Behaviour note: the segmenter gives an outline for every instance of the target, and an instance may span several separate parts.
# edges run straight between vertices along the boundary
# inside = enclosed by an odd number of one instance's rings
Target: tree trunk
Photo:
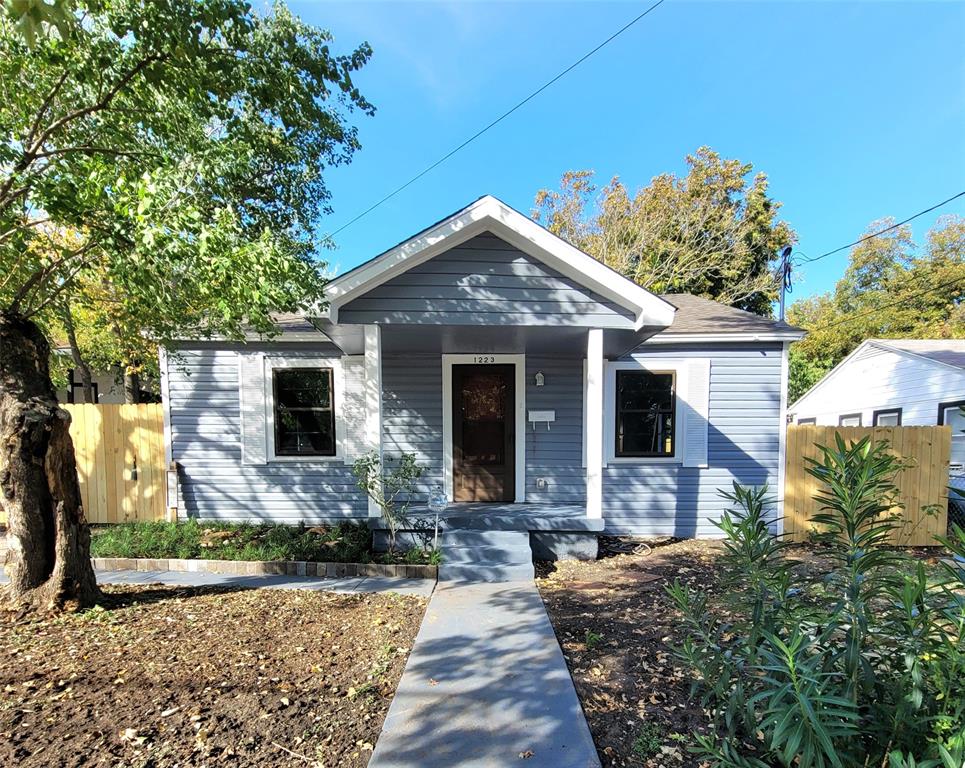
[[[100,596],[90,560],[90,534],[84,518],[72,441],[69,434],[70,415],[58,406],[49,373],[49,344],[35,323],[14,314],[0,312],[0,505],[7,515],[9,552],[7,570],[10,580],[6,593],[12,602],[40,611],[72,609],[93,605]]]
[[[92,374],[90,367],[83,358],[76,337],[75,329],[69,305],[65,305],[62,314],[68,341],[74,366],[80,373],[85,403],[96,403],[93,395]]]
[[[141,395],[140,378],[138,372],[125,372],[124,379],[125,401],[128,404],[136,404],[141,402]]]

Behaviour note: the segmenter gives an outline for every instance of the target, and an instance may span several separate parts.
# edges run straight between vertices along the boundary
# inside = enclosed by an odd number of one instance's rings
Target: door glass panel
[[[506,406],[507,384],[504,376],[495,372],[480,372],[463,376],[461,397],[462,405],[462,460],[476,465],[500,465],[505,463],[506,421]]]

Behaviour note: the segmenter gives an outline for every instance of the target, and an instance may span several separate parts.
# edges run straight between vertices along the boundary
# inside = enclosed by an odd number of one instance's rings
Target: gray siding
[[[276,522],[280,523],[321,522],[368,515],[366,501],[356,488],[350,468],[341,461],[276,463],[259,466],[242,465],[238,359],[235,349],[203,345],[183,349],[170,358],[168,375],[173,459],[180,465],[180,496],[181,514],[188,517]],[[338,354],[331,345],[312,346],[275,344],[262,347],[265,351],[282,353],[288,356]]]
[[[425,472],[418,485],[419,492],[414,501],[424,502],[433,485],[443,485],[442,388],[442,364],[440,355],[419,354],[398,355],[384,354],[382,370],[383,384],[383,453],[388,464],[402,453],[414,453]]]
[[[781,345],[757,346],[717,345],[711,348],[687,347],[647,350],[632,356],[652,359],[705,356],[711,359],[707,468],[689,468],[668,464],[611,464],[605,468],[603,482],[603,512],[608,532],[648,535],[719,536],[720,532],[707,518],[720,518],[725,505],[717,493],[719,488],[730,488],[734,480],[751,486],[768,483],[776,497],[779,458]]]
[[[585,469],[583,465],[583,359],[547,358],[526,356],[526,410],[555,410],[555,421],[547,431],[545,424],[538,424],[534,431],[533,424],[526,423],[526,497],[528,501],[543,503],[585,503]],[[535,374],[541,370],[545,377],[545,386],[535,387]],[[537,478],[547,479],[546,490],[537,489]]]
[[[339,310],[339,322],[344,323],[362,323],[534,325],[568,325],[619,328],[634,328],[634,313],[603,298],[493,235],[485,234],[476,237],[390,280],[347,304]]]

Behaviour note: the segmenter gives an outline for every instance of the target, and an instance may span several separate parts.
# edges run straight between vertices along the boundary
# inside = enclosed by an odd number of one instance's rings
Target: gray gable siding
[[[776,497],[781,426],[780,421],[781,345],[774,344],[753,346],[732,345],[664,347],[634,353],[633,358],[660,359],[705,356],[711,359],[709,411],[708,468],[694,468],[658,463],[610,463],[603,471],[603,512],[608,532],[644,535],[719,536],[720,532],[707,518],[719,519],[726,504],[718,495],[718,489],[729,489],[735,480],[746,485],[768,484]]]
[[[209,344],[180,350],[169,358],[168,377],[172,457],[180,466],[180,508],[182,516],[204,519],[244,520],[283,523],[324,522],[347,518],[364,518],[368,514],[366,501],[356,487],[350,468],[341,461],[276,463],[259,466],[243,466],[241,455],[241,430],[237,348]],[[337,354],[337,350],[329,344],[316,346],[267,344],[262,346],[248,345],[245,349],[282,353],[287,356]]]
[[[469,324],[579,326],[633,329],[634,313],[593,292],[491,234],[483,233],[393,278],[340,308],[340,323]]]

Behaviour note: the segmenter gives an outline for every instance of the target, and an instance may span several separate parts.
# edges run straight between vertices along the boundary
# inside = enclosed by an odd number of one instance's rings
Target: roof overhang
[[[328,283],[326,290],[327,309],[321,315],[338,324],[338,313],[341,306],[414,267],[484,232],[490,232],[569,278],[634,313],[636,330],[647,326],[665,328],[671,324],[675,310],[673,306],[547,230],[524,215],[491,196],[485,196],[474,203],[397,246]]]

